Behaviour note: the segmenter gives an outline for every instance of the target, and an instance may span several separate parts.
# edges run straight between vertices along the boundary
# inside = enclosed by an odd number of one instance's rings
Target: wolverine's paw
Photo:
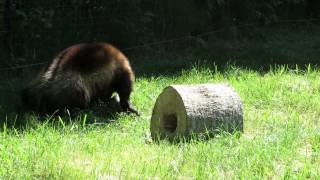
[[[127,110],[127,112],[137,114],[135,115],[140,116],[140,114],[137,110],[132,107],[129,107]]]
[[[133,107],[131,105],[128,101],[120,101],[120,105],[123,111],[129,113],[133,113],[137,115],[138,116],[140,116],[139,112]]]

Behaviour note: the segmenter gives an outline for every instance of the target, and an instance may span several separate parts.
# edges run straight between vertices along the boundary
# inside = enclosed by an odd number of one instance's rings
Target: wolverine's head
[[[22,90],[21,95],[22,104],[24,108],[24,109],[29,110],[34,110],[39,108],[39,97],[40,95],[35,92],[32,92],[30,87],[27,87]]]

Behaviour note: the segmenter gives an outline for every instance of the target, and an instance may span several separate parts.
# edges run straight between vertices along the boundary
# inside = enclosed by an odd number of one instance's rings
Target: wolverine
[[[110,99],[114,91],[120,96],[120,106],[123,111],[139,114],[132,106],[129,101],[131,93],[133,89],[134,75],[127,57],[121,51],[110,44],[106,43],[84,43],[74,45],[62,51],[43,69],[39,73],[22,92],[22,102],[27,109],[43,113],[52,112],[64,108],[87,108],[90,103],[98,99],[105,100]]]

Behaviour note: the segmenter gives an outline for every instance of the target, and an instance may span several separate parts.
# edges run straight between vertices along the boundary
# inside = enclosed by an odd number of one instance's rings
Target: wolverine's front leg
[[[132,84],[133,84],[131,75],[128,73],[123,73],[119,78],[117,82],[116,84],[115,82],[115,89],[118,94],[119,94],[120,100],[120,105],[123,111],[134,113],[138,116],[140,116],[139,112],[131,105],[129,99],[130,99],[130,95],[132,91]]]

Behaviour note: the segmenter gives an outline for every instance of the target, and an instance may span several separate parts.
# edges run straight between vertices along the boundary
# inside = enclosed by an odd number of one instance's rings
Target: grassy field
[[[214,37],[207,37],[207,44],[180,44],[170,52],[155,48],[138,49],[142,56],[130,56],[137,52],[128,53],[137,77],[132,96],[132,102],[142,115],[141,117],[126,114],[110,112],[105,105],[99,103],[76,116],[49,116],[40,118],[35,115],[19,113],[19,91],[35,74],[39,67],[26,68],[8,72],[1,72],[0,81],[0,179],[201,179],[320,179],[320,77],[319,58],[320,26],[310,27],[306,25],[299,28],[285,28],[266,30],[257,29],[257,33],[261,35],[261,40],[253,33],[255,39],[227,41]],[[241,97],[244,107],[244,131],[240,136],[224,133],[206,141],[191,140],[191,142],[175,144],[164,141],[157,143],[151,141],[149,128],[152,109],[156,99],[164,87],[173,84],[193,84],[196,83],[226,83],[234,87]],[[272,64],[289,64],[276,66]],[[309,66],[305,63],[314,64]]]
[[[214,65],[200,65],[195,64],[191,68],[187,68],[169,76],[163,75],[154,76],[150,75],[139,75],[136,81],[132,101],[143,116],[137,117],[133,115],[119,114],[93,119],[91,115],[83,114],[76,118],[62,117],[49,117],[40,121],[34,115],[28,115],[26,125],[17,129],[3,123],[0,135],[0,179],[119,179],[236,179],[240,178],[245,179],[320,179],[320,69],[312,67],[299,67],[290,69],[285,66],[274,67],[263,73],[230,65],[222,71],[217,70]],[[239,137],[229,134],[222,134],[207,141],[199,141],[193,140],[188,143],[171,144],[165,141],[158,143],[152,142],[149,129],[151,112],[156,98],[163,88],[171,84],[218,83],[227,83],[234,87],[241,97],[244,105],[244,133]],[[14,120],[8,118],[6,122]]]

